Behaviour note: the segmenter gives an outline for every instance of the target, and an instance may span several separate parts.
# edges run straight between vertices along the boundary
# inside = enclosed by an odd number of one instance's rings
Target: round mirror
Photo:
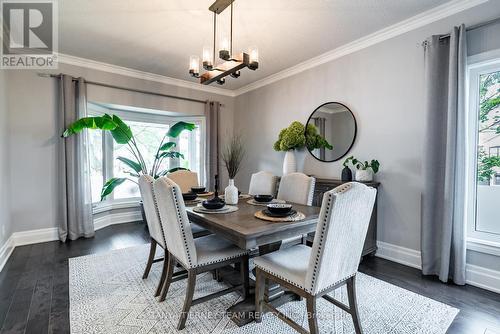
[[[337,102],[329,102],[318,107],[310,116],[306,128],[306,141],[309,152],[317,159],[321,161],[328,162],[337,161],[346,155],[354,144],[357,131],[357,126],[355,118],[349,108],[342,104]]]

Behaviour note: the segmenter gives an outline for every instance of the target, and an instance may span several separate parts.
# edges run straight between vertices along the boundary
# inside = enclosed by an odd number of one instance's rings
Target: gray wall
[[[10,142],[9,162],[10,182],[10,216],[14,224],[12,232],[55,227],[57,207],[56,194],[56,181],[58,176],[56,169],[56,142],[60,139],[61,130],[56,127],[57,99],[57,90],[56,79],[38,77],[35,71],[18,70],[9,72],[9,108],[8,135]],[[157,83],[73,66],[61,65],[58,71],[91,80],[168,94],[195,98],[217,100],[223,103],[221,128],[222,133],[231,133],[233,124],[234,98]],[[203,112],[202,104],[180,102],[176,100],[137,93],[132,93],[93,86],[89,86],[88,91],[89,100],[148,108],[199,114]]]
[[[2,247],[11,234],[11,224],[9,206],[9,197],[8,184],[9,180],[8,151],[9,147],[8,128],[7,124],[8,122],[8,118],[6,98],[6,85],[8,72],[4,70],[0,70],[0,248]]]
[[[350,107],[358,121],[358,135],[355,145],[350,153],[364,160],[375,158],[381,162],[381,171],[376,177],[382,184],[379,195],[378,219],[379,223],[378,240],[416,250],[420,250],[420,222],[422,173],[421,168],[423,154],[424,124],[424,60],[421,42],[431,35],[449,32],[452,26],[462,24],[471,25],[498,17],[500,12],[497,0],[482,5],[319,66],[242,95],[236,98],[235,131],[241,132],[247,141],[248,155],[247,162],[237,181],[238,187],[247,188],[250,173],[260,170],[267,170],[280,175],[284,153],[273,151],[272,146],[280,130],[295,120],[306,122],[310,114],[317,106],[330,101],[338,101]],[[322,163],[307,155],[304,172],[319,176],[339,178],[342,167],[341,161],[333,163]],[[482,51],[490,47],[499,47],[500,29],[493,27],[486,33],[477,30],[472,34],[471,53]]]

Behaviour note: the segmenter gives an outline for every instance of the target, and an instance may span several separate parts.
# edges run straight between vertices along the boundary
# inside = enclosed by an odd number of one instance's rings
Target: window
[[[469,238],[491,245],[500,246],[500,110],[500,54],[495,57],[473,63],[469,67],[469,128],[472,141],[469,159],[470,180],[469,185],[470,192],[469,201]]]
[[[169,169],[175,167],[182,167],[187,168],[198,173],[201,183],[204,183],[204,149],[201,139],[204,128],[204,117],[174,117],[142,112],[107,110],[89,103],[89,115],[100,115],[104,113],[115,114],[120,117],[130,126],[146,164],[150,169],[159,145],[163,137],[172,125],[181,120],[196,124],[196,129],[192,131],[185,131],[177,138],[169,140],[176,142],[176,150],[184,155],[184,159],[165,159],[162,163],[162,169]],[[137,180],[129,174],[130,168],[115,158],[120,157],[136,160],[129,151],[128,146],[116,144],[112,138],[111,134],[101,131],[89,131],[91,166],[91,182],[93,203],[100,203],[100,192],[105,181],[113,177],[126,177]],[[113,193],[106,198],[106,202],[120,202],[135,201],[141,196],[137,184],[133,182],[127,181],[116,188]]]

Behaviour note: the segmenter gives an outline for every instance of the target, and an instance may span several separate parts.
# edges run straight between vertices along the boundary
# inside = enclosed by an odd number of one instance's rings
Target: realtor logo
[[[57,4],[55,0],[33,0],[29,1],[11,0],[1,0],[1,14],[3,23],[2,28],[2,37],[1,60],[0,67],[4,69],[52,69],[57,68],[55,52],[57,51],[57,15],[56,8]]]

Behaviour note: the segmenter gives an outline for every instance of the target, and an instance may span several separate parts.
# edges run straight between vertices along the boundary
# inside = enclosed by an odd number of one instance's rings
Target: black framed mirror
[[[306,129],[306,138],[308,149],[312,156],[321,161],[326,162],[331,162],[339,160],[347,154],[354,144],[357,132],[357,124],[354,115],[350,109],[342,103],[336,102],[329,102],[321,105],[313,111],[307,122]]]

